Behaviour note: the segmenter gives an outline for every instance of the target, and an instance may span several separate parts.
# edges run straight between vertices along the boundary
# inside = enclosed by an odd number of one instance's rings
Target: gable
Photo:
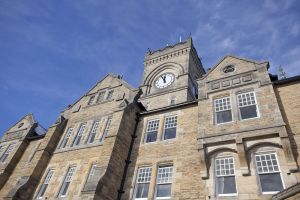
[[[71,108],[71,112],[78,112],[81,108],[87,106],[89,101],[93,95],[94,97],[94,101],[96,100],[100,92],[104,92],[106,97],[107,96],[109,91],[113,91],[113,99],[116,100],[121,100],[127,96],[132,96],[131,93],[136,93],[137,91],[136,89],[123,80],[121,76],[114,75],[112,74],[108,74],[108,75],[98,82],[84,95],[77,100],[73,105],[69,106],[67,110]]]
[[[2,136],[1,141],[6,141],[11,140],[18,139],[22,137],[28,133],[28,132],[36,122],[32,114],[33,113],[29,113],[21,119],[4,133],[3,138]]]
[[[27,129],[32,127],[32,126],[35,122],[33,115],[30,113],[28,114],[22,118],[15,124],[6,131],[5,133],[8,133],[17,131]]]
[[[210,81],[228,77],[253,71],[257,70],[257,65],[258,65],[262,64],[256,61],[252,61],[244,58],[241,58],[233,56],[226,56],[218,63],[211,69],[208,72],[205,77],[206,77],[208,81]],[[226,72],[226,70],[224,70],[230,66],[234,67],[234,71],[230,72]]]

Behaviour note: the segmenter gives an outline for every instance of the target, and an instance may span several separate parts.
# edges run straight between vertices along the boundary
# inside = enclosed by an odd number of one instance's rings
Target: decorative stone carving
[[[252,78],[251,74],[247,75],[242,77],[243,82],[247,82],[252,80]]]
[[[241,82],[239,77],[234,79],[233,78],[232,83],[233,85],[238,84]]]
[[[217,83],[213,83],[212,86],[212,90],[219,89],[220,87],[220,83],[219,82]]]

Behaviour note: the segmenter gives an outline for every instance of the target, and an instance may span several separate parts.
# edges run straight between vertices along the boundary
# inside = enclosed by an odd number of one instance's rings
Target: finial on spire
[[[181,36],[180,34],[179,42],[182,42]]]
[[[150,48],[147,48],[147,54],[151,54],[152,52]]]
[[[283,65],[279,65],[279,73],[280,79],[286,79],[286,74],[282,66]]]

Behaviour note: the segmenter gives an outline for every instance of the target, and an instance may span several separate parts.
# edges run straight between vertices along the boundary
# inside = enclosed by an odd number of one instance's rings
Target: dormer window
[[[106,100],[111,100],[113,96],[113,92],[115,91],[111,90],[110,90],[107,95]]]
[[[94,102],[95,96],[94,94],[93,96],[91,96],[88,102],[88,105],[90,105]]]
[[[229,65],[225,67],[224,66],[223,71],[225,73],[230,73],[235,71],[235,67],[233,65]]]
[[[103,91],[99,92],[97,100],[97,103],[102,102],[104,100],[105,92],[106,91]]]

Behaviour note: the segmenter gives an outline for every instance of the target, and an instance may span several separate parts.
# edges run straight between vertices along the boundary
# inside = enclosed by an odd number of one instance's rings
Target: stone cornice
[[[152,58],[148,60],[145,59],[144,64],[144,66],[147,66],[163,62],[172,58],[184,55],[190,52],[190,47],[185,47],[187,48],[180,49],[163,55]]]

